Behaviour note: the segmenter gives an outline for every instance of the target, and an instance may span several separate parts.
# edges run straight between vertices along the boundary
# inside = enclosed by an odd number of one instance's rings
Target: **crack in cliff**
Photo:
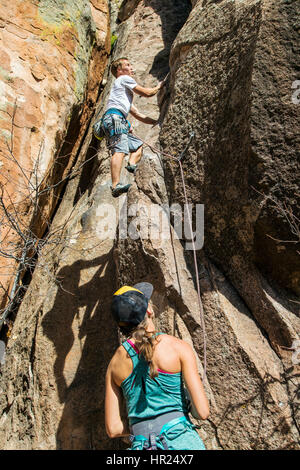
[[[286,385],[287,393],[290,398],[288,402],[291,412],[292,419],[297,430],[299,435],[299,443],[300,441],[300,415],[299,417],[300,404],[299,400],[300,396],[300,387],[299,383],[293,383],[292,379],[295,377],[300,377],[300,373],[297,373],[290,376],[288,375],[292,368],[286,368],[285,364],[283,365],[285,373],[283,377]],[[290,381],[295,388],[295,390],[291,391]],[[298,398],[298,403],[296,402]]]
[[[218,432],[218,427],[211,418],[209,418],[208,416],[207,421],[211,426],[213,428],[215,437],[218,445],[221,448],[219,449],[225,450],[225,449],[221,442]]]
[[[6,419],[15,400],[15,398],[14,398],[11,403],[10,403],[4,408],[3,408],[0,420],[0,425],[4,425],[3,424]]]
[[[32,341],[31,347],[29,355],[29,361],[31,368],[32,376],[34,379],[34,369],[35,357],[36,345],[37,335],[39,323],[40,311],[42,307],[42,305],[41,304],[37,311],[37,313],[35,319],[35,326]]]

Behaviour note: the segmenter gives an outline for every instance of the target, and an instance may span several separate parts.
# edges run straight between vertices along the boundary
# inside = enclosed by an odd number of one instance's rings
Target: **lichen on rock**
[[[87,81],[87,74],[91,55],[91,51],[96,35],[96,28],[91,14],[90,3],[88,0],[72,0],[67,2],[64,0],[57,1],[49,0],[41,0],[38,5],[38,14],[45,24],[45,28],[41,31],[41,36],[49,40],[54,40],[55,43],[63,48],[67,46],[66,42],[72,38],[74,41],[74,51],[70,51],[76,59],[74,72],[75,76],[75,94],[80,101],[83,98]]]

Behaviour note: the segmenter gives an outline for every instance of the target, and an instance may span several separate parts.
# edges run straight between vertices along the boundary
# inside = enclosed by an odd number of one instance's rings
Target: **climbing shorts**
[[[129,126],[127,120],[122,116],[115,114],[108,114],[104,115],[102,124],[107,138],[107,143],[109,148],[113,154],[117,152],[125,153],[127,155],[130,153],[134,152],[143,145],[143,142],[139,139],[133,136],[129,131]]]
[[[135,137],[130,134],[120,134],[122,135],[117,135],[110,138],[108,144],[110,149],[112,153],[113,154],[117,152],[125,153],[127,155],[130,153],[137,151],[142,145],[143,143],[139,139]]]
[[[184,416],[172,420],[163,425],[160,431],[149,432],[149,427],[139,434],[131,436],[132,444],[130,450],[184,450],[206,450],[203,442],[199,436],[192,423]],[[140,425],[140,430],[143,428]]]

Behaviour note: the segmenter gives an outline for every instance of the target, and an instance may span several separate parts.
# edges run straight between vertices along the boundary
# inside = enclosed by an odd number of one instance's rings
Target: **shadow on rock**
[[[45,316],[42,322],[44,332],[53,343],[56,350],[56,358],[54,364],[54,371],[60,403],[65,403],[57,434],[57,449],[104,449],[115,448],[116,443],[106,437],[104,422],[104,405],[105,371],[114,351],[118,345],[117,329],[113,327],[110,315],[110,305],[114,281],[114,265],[111,251],[92,260],[76,260],[72,265],[63,267],[57,274],[60,286],[57,292],[53,307]],[[82,283],[83,270],[93,269],[94,274],[87,283]]]
[[[164,79],[169,70],[169,55],[172,44],[181,28],[185,23],[192,9],[190,0],[166,0],[162,2],[159,0],[145,0],[145,6],[149,6],[153,8],[155,12],[159,15],[162,23],[162,36],[164,43],[164,49],[159,52],[155,57],[151,68],[150,73],[159,80]]]

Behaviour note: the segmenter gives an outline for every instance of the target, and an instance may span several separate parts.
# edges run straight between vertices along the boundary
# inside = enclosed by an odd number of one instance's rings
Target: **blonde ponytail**
[[[149,333],[146,331],[147,323],[147,319],[145,319],[136,327],[132,333],[132,337],[134,338],[136,346],[139,350],[140,353],[145,359],[149,365],[150,371],[150,377],[153,378],[158,376],[158,372],[154,365],[152,361],[156,340],[156,338],[154,335],[156,331]]]

